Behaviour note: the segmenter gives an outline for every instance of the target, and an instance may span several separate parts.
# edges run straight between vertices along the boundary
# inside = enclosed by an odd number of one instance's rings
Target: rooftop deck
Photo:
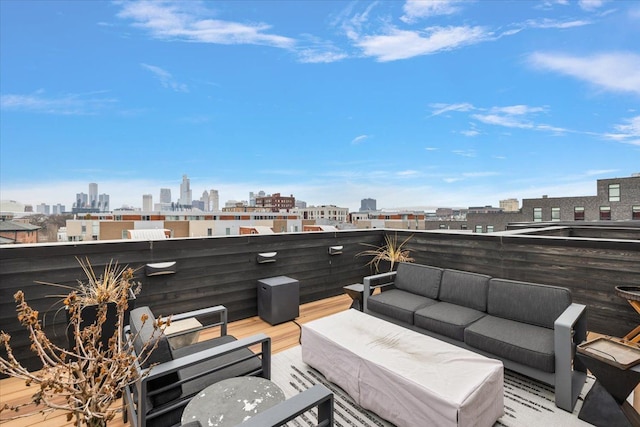
[[[294,322],[287,322],[273,326],[256,316],[233,322],[229,324],[228,333],[239,338],[248,337],[260,332],[267,334],[272,340],[272,353],[277,353],[299,345],[300,330]],[[295,321],[301,324],[348,309],[352,300],[345,294],[317,301],[301,305],[300,310],[300,315]],[[51,427],[74,426],[74,422],[67,422],[65,413],[58,411],[45,415],[35,415],[30,417],[7,421],[14,413],[0,415],[0,422],[3,426],[10,427],[44,426]],[[13,405],[29,401],[32,390],[24,385],[24,381],[13,378],[0,380],[0,405],[7,403]],[[129,424],[124,424],[120,415],[117,415],[115,419],[109,423],[109,427],[122,427]],[[207,339],[207,334],[203,333],[200,339]],[[120,400],[116,405],[120,407]]]

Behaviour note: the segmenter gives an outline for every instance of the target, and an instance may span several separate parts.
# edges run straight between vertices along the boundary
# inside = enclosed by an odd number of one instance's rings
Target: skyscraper
[[[96,183],[89,183],[89,190],[88,207],[92,208],[96,208],[98,203],[98,184]]]
[[[190,188],[190,181],[187,176],[188,175],[183,175],[182,182],[180,186],[180,198],[178,202],[180,205],[190,207],[192,204],[192,191]]]
[[[361,205],[360,210],[361,212],[370,211],[376,211],[377,209],[377,203],[376,199],[368,198],[366,198],[361,200]]]
[[[98,206],[97,206],[100,211],[105,212],[109,210],[110,209],[110,205],[109,201],[110,197],[108,194],[103,193],[98,196]]]
[[[163,204],[170,204],[172,200],[171,199],[171,189],[167,188],[161,188],[160,191],[160,203]]]
[[[153,210],[153,199],[152,194],[144,194],[143,197],[143,210],[144,212],[148,212]]]
[[[218,190],[212,189],[211,188],[209,196],[210,210],[213,211],[219,211],[219,195]]]

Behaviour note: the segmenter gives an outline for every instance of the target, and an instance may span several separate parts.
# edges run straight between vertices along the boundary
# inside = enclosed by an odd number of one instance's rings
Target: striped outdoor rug
[[[577,417],[581,407],[584,397],[591,387],[594,381],[593,377],[589,377],[573,413],[569,413],[556,407],[554,401],[553,389],[549,386],[512,372],[506,370],[504,388],[505,413],[494,426],[520,427],[525,426],[564,427],[591,426]],[[290,397],[318,383],[325,385],[334,393],[335,426],[368,426],[393,427],[392,424],[361,408],[339,387],[329,382],[317,371],[302,362],[300,346],[274,355],[272,359],[272,380],[282,388],[286,396]],[[307,414],[288,424],[292,426],[304,426],[315,425],[314,414]]]

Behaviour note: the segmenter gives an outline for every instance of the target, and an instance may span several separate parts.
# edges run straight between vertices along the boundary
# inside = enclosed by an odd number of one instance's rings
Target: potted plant
[[[400,262],[412,262],[415,260],[409,255],[410,251],[404,248],[407,243],[414,235],[409,236],[403,241],[399,243],[397,233],[392,236],[386,233],[384,239],[385,243],[380,246],[370,244],[362,243],[362,245],[374,248],[357,253],[355,257],[366,256],[371,256],[372,258],[366,265],[370,267],[376,273],[380,273],[380,263],[389,264],[389,271],[393,271],[396,264]]]
[[[127,302],[124,308],[124,321],[121,325],[127,325],[129,321],[129,312],[135,308],[135,300],[141,289],[141,283],[133,281],[135,270],[126,266],[120,267],[117,261],[111,260],[104,268],[103,274],[97,275],[88,258],[84,260],[76,258],[86,276],[86,280],[77,280],[77,287],[55,283],[38,281],[37,283],[63,288],[73,293],[74,298],[81,313],[79,325],[80,329],[96,323],[99,308],[102,303],[107,303],[106,318],[102,325],[102,329],[99,339],[103,346],[107,348],[109,339],[114,335],[117,321],[117,302],[123,299]],[[50,295],[61,299],[67,318],[67,336],[70,349],[73,349],[75,333],[71,327],[71,320],[74,314],[73,304],[66,300],[67,295]]]
[[[102,345],[103,326],[107,320],[108,303],[111,298],[99,297],[97,301],[97,315],[94,323],[81,327],[83,310],[86,306],[85,294],[74,290],[65,297],[64,303],[70,314],[70,326],[74,343],[70,349],[58,346],[49,339],[42,328],[38,313],[29,306],[22,291],[18,291],[14,296],[17,306],[18,321],[28,329],[32,350],[36,352],[43,365],[41,370],[30,372],[14,357],[10,344],[10,337],[5,331],[0,331],[0,344],[5,347],[6,357],[0,357],[0,373],[25,380],[26,384],[37,386],[30,402],[11,407],[4,404],[0,411],[16,411],[15,418],[58,410],[68,411],[68,421],[74,419],[77,426],[84,425],[92,427],[105,426],[122,408],[114,403],[119,397],[125,386],[138,380],[136,363],[144,364],[157,344],[157,340],[147,342],[142,350],[137,356],[132,347],[126,344],[123,328],[131,284],[127,274],[121,277],[121,290],[115,303],[117,318],[114,334],[109,338],[107,347]],[[111,277],[112,272],[117,277],[118,268],[111,264],[102,278]],[[157,318],[153,327],[163,331],[167,324]],[[26,407],[34,404],[37,409],[29,408],[25,414],[19,413]]]

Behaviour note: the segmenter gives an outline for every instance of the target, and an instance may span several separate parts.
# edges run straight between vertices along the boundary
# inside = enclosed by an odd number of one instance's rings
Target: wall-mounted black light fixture
[[[276,260],[277,252],[268,252],[264,253],[258,253],[257,256],[257,261],[259,264],[276,262]]]
[[[330,255],[337,255],[342,254],[343,246],[330,246],[328,249],[329,256]]]
[[[145,272],[146,276],[154,276],[172,274],[176,273],[176,261],[172,261],[170,262],[151,263],[145,265]]]

